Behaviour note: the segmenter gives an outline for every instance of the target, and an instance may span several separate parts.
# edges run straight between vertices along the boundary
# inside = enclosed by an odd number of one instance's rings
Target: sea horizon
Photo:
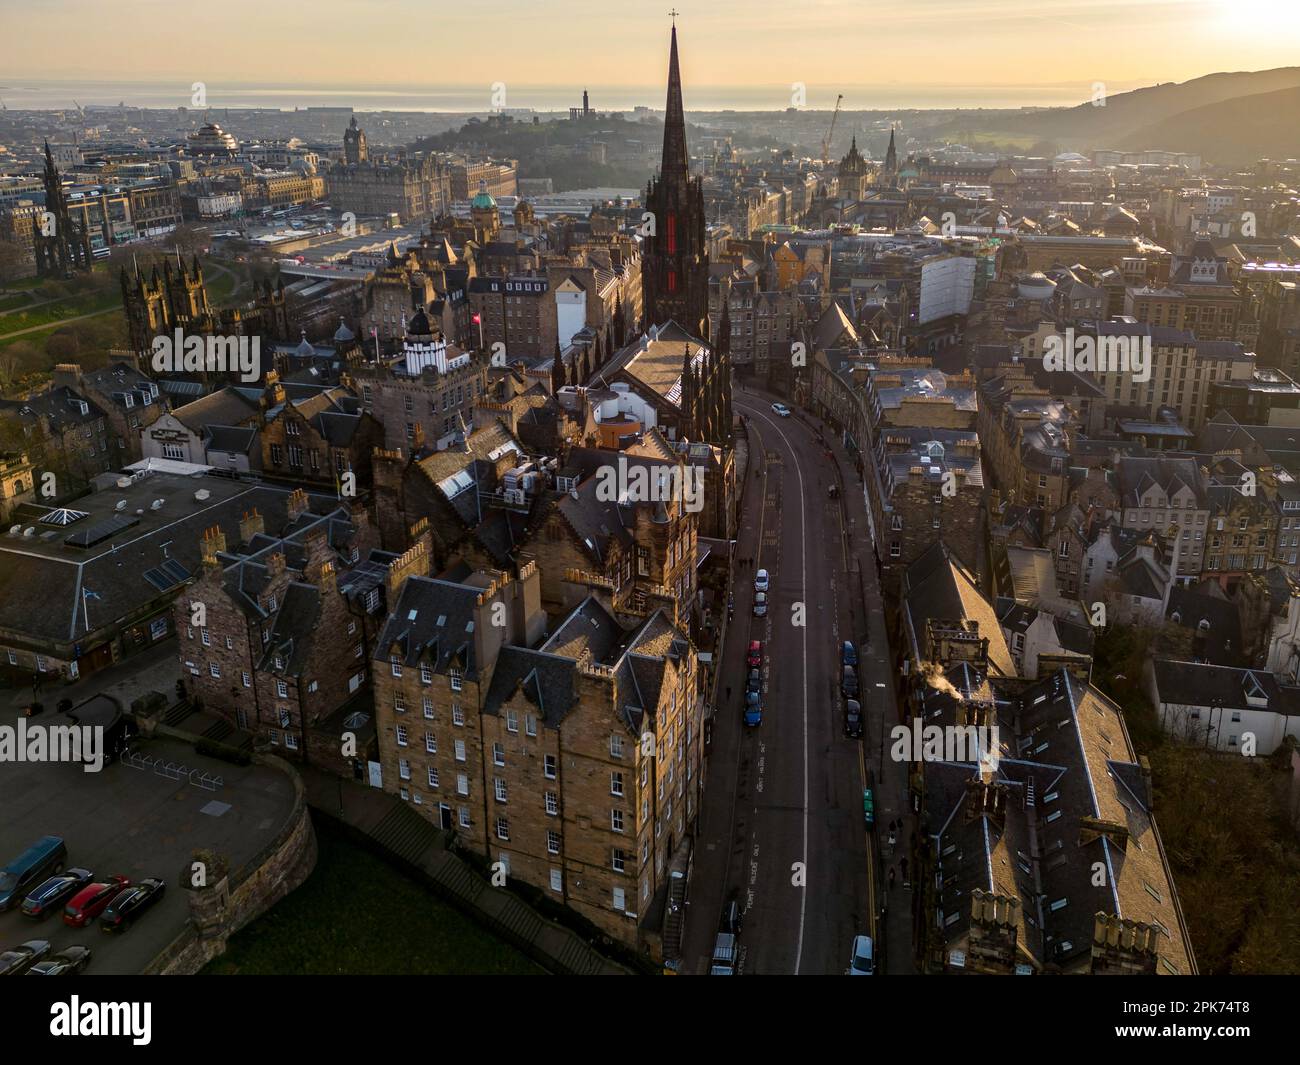
[[[282,111],[326,107],[352,107],[358,111],[401,111],[437,113],[485,113],[494,109],[490,82],[478,87],[401,85],[377,87],[227,84],[205,82],[206,107],[194,107],[192,82],[12,78],[0,86],[0,99],[8,110],[102,109],[120,106],[201,110],[277,109]],[[1002,109],[1075,106],[1088,100],[1092,86],[1073,83],[1036,85],[910,86],[891,84],[825,87],[808,85],[801,110],[831,110],[837,94],[844,93],[843,111],[902,110]],[[792,87],[774,84],[765,86],[694,86],[685,101],[687,111],[782,111],[791,106]],[[560,113],[581,105],[584,86],[506,84],[505,109]],[[630,112],[638,106],[662,111],[662,89],[651,86],[586,86],[593,110]],[[1137,88],[1139,84],[1110,83],[1111,93]]]

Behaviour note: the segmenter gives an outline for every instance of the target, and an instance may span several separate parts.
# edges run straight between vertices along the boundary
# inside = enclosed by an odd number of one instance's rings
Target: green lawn
[[[344,974],[349,975],[540,975],[544,972],[528,958],[495,937],[425,888],[329,827],[317,821],[318,865],[303,885],[231,939],[227,953],[204,968],[204,975]]]

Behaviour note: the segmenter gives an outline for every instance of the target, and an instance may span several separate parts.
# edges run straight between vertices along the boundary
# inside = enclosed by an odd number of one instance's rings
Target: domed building
[[[487,243],[494,239],[500,230],[500,214],[496,201],[488,191],[485,180],[480,180],[478,191],[471,201],[471,216],[476,240],[481,244]]]
[[[239,153],[239,144],[234,136],[225,132],[217,123],[207,123],[188,137],[189,150],[193,155],[232,157]]]

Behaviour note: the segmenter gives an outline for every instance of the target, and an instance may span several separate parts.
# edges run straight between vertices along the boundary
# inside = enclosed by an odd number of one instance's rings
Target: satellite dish
[[[126,509],[127,505],[127,500],[121,500],[115,505],[115,510],[120,512]]]

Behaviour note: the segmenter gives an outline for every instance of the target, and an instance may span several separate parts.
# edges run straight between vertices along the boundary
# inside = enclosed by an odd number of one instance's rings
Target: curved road
[[[742,974],[844,973],[855,934],[874,934],[875,888],[862,812],[863,742],[844,737],[839,646],[851,638],[863,654],[863,633],[851,630],[851,597],[858,596],[858,576],[851,566],[842,502],[827,495],[840,476],[810,427],[797,417],[781,418],[771,411],[771,399],[752,391],[736,390],[733,404],[748,422],[749,456],[736,552],[735,612],[722,653],[721,676],[684,946],[683,972],[706,973],[723,902],[736,897],[745,912],[740,954]],[[762,726],[746,729],[741,718],[746,674],[745,657],[750,639],[764,641]],[[771,577],[768,617],[753,617],[753,574],[766,567]]]

